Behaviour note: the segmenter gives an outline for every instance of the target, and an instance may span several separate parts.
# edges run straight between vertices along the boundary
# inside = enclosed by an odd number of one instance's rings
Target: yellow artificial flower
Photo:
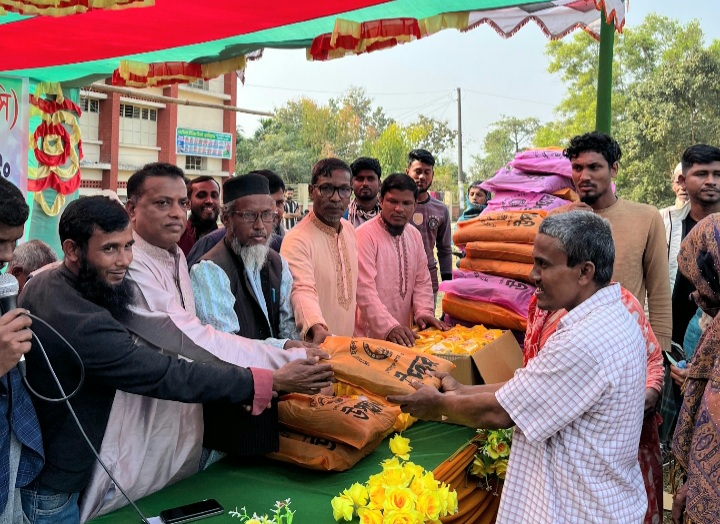
[[[484,477],[488,474],[487,470],[483,461],[479,457],[475,456],[472,463],[470,472],[472,475]]]
[[[440,509],[440,513],[443,517],[448,514],[448,504],[449,490],[449,486],[443,483],[437,491],[439,499]]]
[[[437,491],[439,487],[439,483],[434,478],[432,472],[425,472],[423,475],[414,479],[410,487],[413,492],[418,496],[426,490]]]
[[[440,513],[440,497],[437,491],[426,490],[420,494],[417,500],[416,506],[416,510],[423,515],[424,520],[438,520]]]
[[[377,509],[373,509],[365,507],[360,507],[357,512],[360,520],[360,524],[383,524],[383,516],[382,512]]]
[[[383,524],[423,524],[423,516],[416,511],[405,511],[393,510],[384,514]]]
[[[384,467],[381,474],[383,483],[386,487],[393,487],[404,486],[408,483],[410,479],[402,466],[398,466],[394,467]]]
[[[397,457],[392,457],[381,462],[381,465],[383,469],[392,468],[396,468],[401,467],[401,465]]]
[[[365,486],[358,483],[354,483],[350,488],[343,491],[343,495],[349,497],[357,507],[364,506],[367,504],[368,498],[368,492]]]
[[[495,474],[496,474],[498,478],[503,479],[505,478],[507,469],[508,467],[508,459],[503,459],[498,461],[495,465]]]
[[[447,498],[447,514],[452,515],[458,511],[458,503],[457,492],[454,490],[449,490]]]
[[[332,499],[331,503],[333,510],[333,516],[336,521],[343,519],[346,521],[351,521],[353,517],[354,507],[353,500],[343,494],[337,496]]]
[[[381,485],[383,481],[381,472],[377,474],[374,474],[369,477],[367,482],[366,484],[368,488],[368,490],[371,486],[376,485]]]
[[[420,478],[425,472],[424,468],[412,462],[407,462],[403,464],[403,468],[409,479],[410,478]]]
[[[406,511],[414,510],[415,504],[415,496],[410,489],[403,487],[388,487],[385,492],[385,498],[383,503],[383,507],[386,512],[395,510]]]
[[[508,457],[510,453],[510,448],[507,443],[499,439],[492,434],[488,440],[488,444],[486,447],[487,454],[494,460],[501,458]]]
[[[246,521],[245,524],[260,524],[262,523],[258,520],[253,518]]]
[[[371,509],[377,509],[379,510],[383,508],[383,503],[385,499],[385,488],[382,484],[378,483],[376,484],[368,484],[368,489],[369,501],[367,507]]]
[[[396,434],[393,438],[391,438],[389,443],[391,452],[397,457],[404,460],[409,460],[409,454],[412,450],[412,447],[410,445],[410,440],[401,436],[400,434]]]

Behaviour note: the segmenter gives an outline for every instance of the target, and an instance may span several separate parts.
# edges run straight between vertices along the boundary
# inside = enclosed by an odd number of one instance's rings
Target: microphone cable
[[[24,384],[32,394],[38,398],[48,402],[65,402],[68,409],[78,428],[92,452],[114,484],[140,517],[143,523],[150,524],[148,520],[133,500],[129,497],[102,460],[89,439],[69,401],[80,389],[84,383],[85,373],[84,365],[81,358],[75,349],[60,333],[44,320],[30,313],[22,313],[34,321],[38,321],[49,329],[67,345],[76,357],[80,365],[81,373],[78,386],[70,394],[66,394],[50,362],[43,345],[35,333],[31,330],[33,338],[37,343],[46,361],[52,376],[59,389],[62,397],[54,399],[41,395],[31,387],[26,377],[25,362],[23,361],[18,363],[18,367]]]

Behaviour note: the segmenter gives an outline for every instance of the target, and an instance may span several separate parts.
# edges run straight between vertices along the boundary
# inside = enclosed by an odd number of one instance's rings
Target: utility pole
[[[463,180],[462,143],[462,125],[461,94],[461,90],[458,86],[457,91],[457,128],[458,150],[458,158],[457,162],[458,166],[458,184],[459,206],[459,210],[463,212],[465,205],[465,196]]]

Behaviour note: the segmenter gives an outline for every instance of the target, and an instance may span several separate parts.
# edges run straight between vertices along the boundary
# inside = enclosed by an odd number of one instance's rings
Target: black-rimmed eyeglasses
[[[321,195],[325,197],[332,197],[336,191],[341,198],[347,198],[351,196],[352,190],[352,186],[342,186],[338,187],[328,184],[320,186],[316,186]]]
[[[273,222],[277,217],[278,213],[271,211],[256,212],[248,211],[233,211],[230,215],[235,215],[239,217],[243,222],[248,223],[255,223],[260,216],[262,222],[269,223]]]

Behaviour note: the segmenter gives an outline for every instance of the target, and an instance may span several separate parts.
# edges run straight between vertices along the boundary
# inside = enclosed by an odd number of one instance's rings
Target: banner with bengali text
[[[28,151],[29,101],[28,78],[6,77],[0,75],[0,176],[10,181],[21,189],[23,193],[27,193]]]
[[[176,150],[177,154],[193,156],[199,156],[226,159],[230,159],[232,155],[233,142],[232,135],[228,133],[189,129],[185,128],[177,128],[176,139]]]

